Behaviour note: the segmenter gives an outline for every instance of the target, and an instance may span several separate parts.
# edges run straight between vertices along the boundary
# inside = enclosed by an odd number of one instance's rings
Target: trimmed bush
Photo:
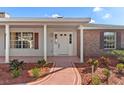
[[[12,70],[11,69],[11,74],[13,78],[16,78],[20,76],[21,75],[21,71],[16,69]]]
[[[37,78],[41,76],[41,69],[36,67],[32,69],[31,70],[32,74],[34,78]]]
[[[119,73],[123,73],[122,72],[124,68],[124,64],[120,63],[116,65],[116,67]]]
[[[90,82],[94,85],[100,85],[101,84],[101,80],[99,76],[98,75],[94,75],[92,78],[92,82]]]

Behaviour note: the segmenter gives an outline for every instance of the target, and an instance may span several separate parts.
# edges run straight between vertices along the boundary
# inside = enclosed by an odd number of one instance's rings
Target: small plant
[[[106,67],[109,68],[109,66],[110,62],[111,62],[109,58],[103,56],[100,58],[100,62]]]
[[[94,60],[94,65],[93,63],[94,67],[94,72],[96,70],[99,64],[99,61],[98,60]]]
[[[98,75],[94,75],[92,78],[91,84],[92,83],[94,85],[100,85],[101,84],[101,80],[99,76]]]
[[[44,67],[44,66],[47,62],[43,59],[40,60],[39,59],[37,63],[39,67]]]
[[[35,78],[37,78],[41,76],[41,69],[36,67],[32,69],[31,70],[32,76]]]
[[[122,74],[122,72],[124,68],[124,64],[120,63],[116,65],[116,67],[118,71],[118,73]]]
[[[89,65],[90,64],[92,66],[93,70],[94,73],[97,68],[99,64],[99,61],[94,59],[91,59],[91,58],[87,61]]]
[[[23,68],[23,64],[24,62],[23,61],[19,61],[16,59],[12,60],[11,60],[9,64],[10,68],[10,70],[18,70]]]
[[[103,73],[107,78],[106,77],[107,81],[107,85],[108,83],[108,78],[110,77],[110,73],[109,69],[105,68],[103,71]]]
[[[11,74],[13,78],[16,78],[20,76],[21,72],[20,70],[14,69],[15,70],[11,70]]]
[[[124,57],[118,57],[118,60],[119,62],[124,64]]]

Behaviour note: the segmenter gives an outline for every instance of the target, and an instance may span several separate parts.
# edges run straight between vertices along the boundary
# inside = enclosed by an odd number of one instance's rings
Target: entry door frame
[[[58,46],[59,46],[57,41],[59,40],[57,40],[59,35],[62,33],[62,34],[65,33],[67,34],[68,38],[68,48],[69,46],[68,50],[68,54],[66,56],[73,56],[73,50],[74,42],[73,44],[74,40],[74,37],[73,32],[64,32],[60,31],[62,32],[55,32],[53,33],[54,37],[53,35],[53,55],[56,56],[65,56],[60,54],[58,52]],[[71,44],[70,41],[70,36],[69,36],[71,33]],[[54,35],[56,35],[57,33],[57,36]],[[56,40],[56,38],[57,38],[57,39]]]

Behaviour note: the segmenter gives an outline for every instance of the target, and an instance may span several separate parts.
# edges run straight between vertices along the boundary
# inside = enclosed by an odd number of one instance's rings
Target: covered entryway
[[[14,18],[8,19],[10,18],[4,19],[4,18],[0,21],[0,26],[1,24],[2,28],[0,28],[1,32],[4,32],[0,35],[2,36],[0,42],[2,46],[0,48],[0,56],[3,56],[5,60],[4,61],[4,62],[9,63],[11,58],[16,56],[19,57],[19,56],[26,57],[41,56],[47,61],[48,56],[56,56],[54,55],[61,56],[77,56],[77,38],[80,38],[79,43],[80,48],[79,52],[80,50],[79,56],[80,54],[80,62],[83,62],[83,29],[82,25],[89,22],[90,19],[88,18],[84,19],[80,18],[41,18],[20,18]],[[32,35],[32,39],[34,37],[38,37],[31,41],[33,41],[32,45],[34,45],[38,47],[34,47],[30,46],[31,44],[27,44],[23,43],[24,41],[24,39],[19,39],[14,38],[14,40],[18,41],[13,44],[12,44],[12,40],[10,32],[17,32],[21,33],[25,32],[34,33],[35,31],[35,35]],[[13,46],[17,46],[20,41],[21,40],[21,47],[10,47],[13,45]],[[77,37],[77,30],[80,30],[80,37]],[[29,46],[31,47],[23,47],[23,45],[28,46]],[[26,35],[26,39],[27,38],[30,36]],[[57,35],[57,39],[56,40],[55,35]],[[58,33],[53,33],[55,32],[60,32]],[[22,36],[21,38],[24,36],[22,35],[20,36]],[[37,32],[37,36],[36,34]],[[14,35],[16,35],[15,33]]]
[[[65,55],[70,56],[71,56],[73,52],[73,32],[54,32],[54,42],[53,43],[54,47],[53,51],[54,49],[54,56],[67,56]]]

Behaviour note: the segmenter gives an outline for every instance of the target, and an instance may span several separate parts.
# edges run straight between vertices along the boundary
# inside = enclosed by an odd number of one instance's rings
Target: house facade
[[[38,57],[36,56],[43,57],[46,61],[49,56],[76,56],[80,58],[80,62],[83,62],[85,56],[100,56],[102,51],[103,52],[107,50],[124,48],[124,31],[123,33],[124,27],[122,26],[107,25],[95,24],[90,24],[90,18],[16,18],[6,17],[5,13],[0,13],[0,55],[1,57],[5,57],[5,61],[3,62],[8,63],[9,61],[11,56],[16,57]]]

